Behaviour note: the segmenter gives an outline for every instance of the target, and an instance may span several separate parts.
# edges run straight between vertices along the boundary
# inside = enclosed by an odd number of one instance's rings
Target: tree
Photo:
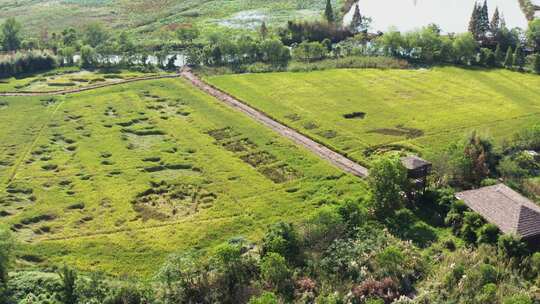
[[[276,291],[282,294],[288,295],[292,290],[291,277],[291,273],[287,265],[286,260],[282,256],[277,253],[270,253],[262,259],[260,267],[261,271],[261,276],[264,281]]]
[[[536,54],[534,55],[533,64],[533,70],[536,72],[534,73],[540,74],[540,54]]]
[[[355,33],[359,32],[363,30],[363,19],[360,13],[360,11],[358,3],[356,3],[355,6],[354,14],[353,15],[350,26],[352,32]]]
[[[481,227],[478,231],[478,243],[485,243],[494,245],[497,243],[498,239],[499,231],[498,227],[490,223],[488,223]]]
[[[84,37],[84,42],[94,48],[95,48],[109,39],[109,32],[105,29],[103,25],[99,23],[91,23],[85,28]]]
[[[475,1],[473,10],[469,23],[468,29],[475,39],[476,39],[480,36],[478,31],[479,27],[480,9],[477,2]]]
[[[504,66],[509,69],[511,69],[513,66],[513,62],[514,60],[512,47],[509,47],[507,50],[506,56],[505,57]]]
[[[192,43],[200,34],[199,30],[197,28],[189,26],[190,27],[185,26],[187,27],[182,27],[177,30],[176,33],[177,38],[183,43]]]
[[[4,51],[15,51],[19,49],[21,44],[21,39],[20,35],[21,25],[17,22],[15,18],[8,18],[2,26],[2,46]]]
[[[259,30],[261,38],[264,40],[267,38],[268,34],[268,29],[265,21],[263,21],[261,25],[260,30]]]
[[[333,23],[335,22],[335,18],[331,2],[331,0],[327,0],[324,14],[325,18],[326,19],[328,23]]]
[[[471,33],[464,33],[456,36],[452,44],[453,52],[455,57],[455,61],[459,63],[465,64],[469,64],[473,59],[476,54],[476,50],[478,46],[478,44]]]
[[[62,31],[62,37],[64,46],[74,46],[77,41],[77,33],[75,29],[73,28],[67,28]]]
[[[494,53],[496,65],[499,66],[502,62],[504,58],[503,59],[503,54],[501,49],[501,45],[499,44],[497,44],[496,49]]]
[[[68,267],[65,264],[59,273],[59,275],[62,281],[62,300],[64,304],[77,304],[77,299],[76,286],[77,274],[75,270]]]
[[[481,181],[490,175],[491,166],[493,166],[493,154],[492,156],[493,145],[489,140],[481,137],[475,132],[473,132],[468,139],[465,145],[464,150],[463,175],[464,182],[476,186],[480,185]]]
[[[0,303],[7,303],[6,295],[7,289],[8,275],[9,269],[12,263],[14,246],[14,241],[9,230],[2,227],[0,227]]]
[[[498,8],[499,7],[497,7],[492,17],[490,24],[490,28],[491,32],[495,35],[499,29],[500,27],[500,14]]]
[[[536,51],[540,51],[540,19],[537,18],[535,19],[529,23],[527,32],[526,33],[527,38],[532,45],[534,46]]]
[[[513,66],[518,68],[518,70],[522,71],[525,64],[525,57],[522,51],[522,50],[521,46],[518,45],[515,50],[513,57]]]
[[[282,42],[278,40],[265,40],[260,44],[260,49],[262,56],[262,61],[270,64],[276,66],[286,66],[291,58],[290,52],[288,48],[284,46]]]
[[[393,215],[396,210],[402,208],[403,204],[403,198],[402,194],[405,188],[407,181],[407,173],[405,168],[398,157],[381,157],[374,162],[371,169],[369,177],[369,183],[371,187],[373,195],[373,201],[375,214],[380,218],[385,218]]]
[[[90,46],[86,45],[81,48],[80,55],[80,63],[81,67],[86,68],[91,68],[96,66],[97,62],[96,53],[94,49]]]
[[[488,9],[487,0],[484,0],[484,3],[480,10],[479,17],[479,22],[478,27],[479,33],[481,38],[485,38],[487,34],[490,29],[490,25]]]

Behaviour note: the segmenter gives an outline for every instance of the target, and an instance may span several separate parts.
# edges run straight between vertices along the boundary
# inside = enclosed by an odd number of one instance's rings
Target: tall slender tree
[[[469,23],[469,29],[468,27],[469,32],[474,36],[472,37],[478,38],[478,33],[479,13],[479,8],[477,3],[475,2],[473,10]]]
[[[327,0],[326,5],[325,11],[324,14],[326,19],[329,23],[333,23],[335,22],[335,18],[331,2],[331,0]]]
[[[498,7],[496,8],[490,23],[490,28],[491,32],[495,35],[498,31],[500,27],[500,16],[499,12]]]
[[[268,29],[265,21],[263,21],[260,28],[260,34],[262,39],[265,40],[267,38],[268,34]]]
[[[503,54],[501,49],[501,45],[499,44],[497,44],[496,49],[494,54],[496,63],[496,65],[500,65],[502,63],[503,59]]]
[[[351,24],[351,30],[354,32],[358,32],[362,30],[363,30],[363,24],[362,26],[363,21],[358,3],[355,6],[355,8],[352,19]]]
[[[513,52],[512,47],[509,47],[507,50],[505,59],[504,64],[505,67],[508,68],[512,68],[513,64]]]
[[[490,25],[488,9],[487,0],[484,0],[484,3],[480,10],[479,17],[479,34],[480,34],[482,38],[486,36],[487,33],[490,29]]]
[[[517,45],[513,56],[513,65],[519,69],[520,71],[523,70],[523,66],[525,65],[525,58],[524,54],[520,45]]]

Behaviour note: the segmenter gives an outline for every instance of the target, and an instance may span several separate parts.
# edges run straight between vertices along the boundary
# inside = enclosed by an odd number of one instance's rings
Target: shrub
[[[498,239],[498,248],[501,253],[505,256],[509,258],[520,258],[526,255],[528,251],[526,244],[518,237],[513,235],[501,235]]]
[[[507,297],[503,300],[503,304],[533,304],[533,302],[529,296],[524,294],[518,294],[520,295],[515,295]]]
[[[291,296],[292,289],[291,274],[289,269],[284,258],[278,254],[271,252],[262,259],[260,267],[261,271],[261,276],[264,281],[275,290],[280,293]]]
[[[263,257],[272,252],[277,253],[284,257],[288,261],[293,264],[300,263],[300,241],[296,230],[292,224],[281,222],[279,222],[271,226],[270,226],[262,241],[261,250],[261,254]]]
[[[279,303],[279,299],[278,298],[274,293],[268,292],[264,292],[264,293],[257,297],[254,297],[250,299],[249,304],[277,304]]]
[[[0,78],[6,78],[17,75],[24,74],[33,73],[41,71],[53,69],[57,66],[57,58],[50,53],[45,51],[25,51],[23,52],[19,52],[12,54],[0,56]]]
[[[498,227],[490,223],[488,223],[481,227],[478,231],[478,243],[484,243],[494,245],[496,244],[498,239],[499,231]]]

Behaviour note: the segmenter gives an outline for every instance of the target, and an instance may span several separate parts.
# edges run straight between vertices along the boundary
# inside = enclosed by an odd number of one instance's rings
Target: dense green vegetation
[[[540,300],[540,252],[515,235],[505,235],[455,197],[455,192],[503,182],[540,204],[540,78],[533,73],[540,73],[540,20],[532,20],[527,30],[508,29],[498,10],[489,17],[487,1],[475,4],[467,33],[447,34],[435,24],[410,32],[369,33],[371,20],[354,1],[168,0],[136,1],[81,0],[58,1],[8,0],[2,2],[0,34],[0,92],[47,92],[170,73],[178,69],[177,59],[190,65],[211,84],[370,169],[366,181],[346,174],[235,110],[206,95],[181,79],[153,79],[58,96],[0,97],[0,304],[171,304],[182,303],[425,304],[538,304]],[[399,157],[416,154],[433,162],[433,172],[424,184],[411,178]],[[355,7],[351,25],[342,25],[343,12]],[[521,1],[525,11],[530,15],[530,2]]]

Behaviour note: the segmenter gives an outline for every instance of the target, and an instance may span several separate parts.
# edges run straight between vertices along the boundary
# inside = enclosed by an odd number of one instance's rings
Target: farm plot
[[[276,73],[216,76],[207,78],[210,83],[292,127],[361,162],[369,162],[371,155],[390,150],[410,150],[426,154],[436,152],[473,130],[500,140],[511,135],[521,128],[540,120],[540,76],[499,70],[485,71],[446,67],[427,70],[335,70],[304,73]]]
[[[109,73],[98,71],[81,70],[78,68],[60,68],[58,69],[29,77],[0,79],[0,92],[48,92],[80,88],[100,84],[107,84],[135,78],[161,75],[166,73],[146,73],[127,71],[117,71],[113,73]]]
[[[365,185],[357,178],[344,174],[311,154],[193,88],[179,79],[164,79],[129,84],[75,94],[51,97],[3,98],[0,113],[0,123],[5,131],[0,134],[0,223],[11,227],[20,243],[19,256],[21,263],[57,264],[65,262],[83,269],[130,275],[152,275],[155,268],[169,253],[185,249],[211,250],[214,245],[235,236],[257,239],[269,223],[281,220],[295,221],[306,217],[319,206],[333,199],[356,199],[365,193]]]

